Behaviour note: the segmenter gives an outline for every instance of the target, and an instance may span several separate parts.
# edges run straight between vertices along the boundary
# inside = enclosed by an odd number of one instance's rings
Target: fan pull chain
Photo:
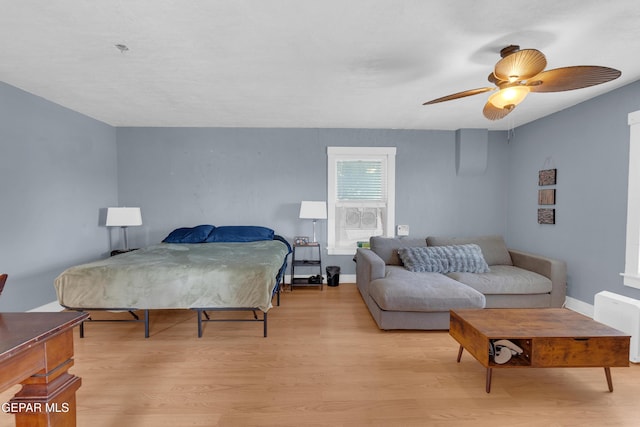
[[[507,120],[508,120],[507,137],[507,142],[510,143],[511,141],[515,136],[515,125],[513,120],[510,116]]]

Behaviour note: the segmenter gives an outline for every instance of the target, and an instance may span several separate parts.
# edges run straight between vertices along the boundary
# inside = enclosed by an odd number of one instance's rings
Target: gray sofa
[[[501,236],[484,236],[468,238],[430,237],[424,238],[396,238],[374,237],[370,238],[370,249],[358,248],[355,259],[356,263],[357,286],[367,306],[380,329],[409,329],[436,330],[449,329],[449,309],[476,308],[531,308],[560,307],[564,304],[566,293],[566,264],[562,261],[509,249]],[[436,272],[414,272],[405,268],[398,252],[399,248],[463,245],[474,244],[479,246],[490,271],[485,273],[451,272],[444,274]]]

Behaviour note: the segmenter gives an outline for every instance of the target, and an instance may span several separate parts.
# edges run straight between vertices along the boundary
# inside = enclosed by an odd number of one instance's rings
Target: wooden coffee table
[[[457,361],[460,362],[464,348],[486,368],[486,392],[490,393],[492,372],[492,368],[592,367],[604,367],[609,392],[613,390],[610,367],[629,367],[630,336],[570,310],[550,308],[551,309],[467,309],[450,311],[450,334],[460,345]],[[507,363],[497,364],[489,354],[490,343],[503,339],[509,340],[521,347],[523,353],[512,357]]]

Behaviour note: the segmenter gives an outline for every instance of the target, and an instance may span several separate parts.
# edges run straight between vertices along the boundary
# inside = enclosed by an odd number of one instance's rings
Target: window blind
[[[341,201],[352,200],[371,200],[382,201],[386,200],[386,183],[385,170],[383,162],[378,160],[341,160],[336,163],[337,171],[337,199]]]

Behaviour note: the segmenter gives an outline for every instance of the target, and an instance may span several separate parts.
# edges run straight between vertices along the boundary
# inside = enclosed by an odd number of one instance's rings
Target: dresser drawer
[[[535,367],[624,367],[629,366],[629,337],[621,336],[617,337],[585,337],[573,338],[569,337],[553,338],[536,338],[532,340],[531,365]]]

